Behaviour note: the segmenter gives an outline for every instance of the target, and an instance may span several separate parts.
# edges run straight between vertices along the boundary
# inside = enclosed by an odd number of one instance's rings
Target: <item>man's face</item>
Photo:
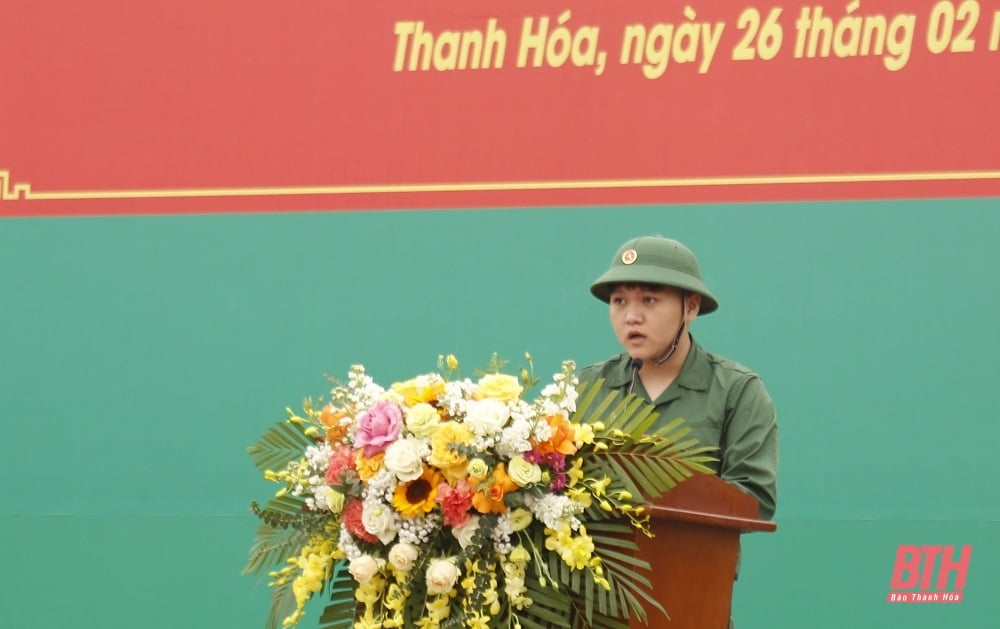
[[[610,295],[609,311],[611,324],[618,340],[627,353],[634,358],[650,361],[663,357],[673,342],[683,321],[690,322],[697,315],[701,297],[696,294],[686,294],[686,313],[681,293],[677,288],[655,285],[623,284],[616,287]]]

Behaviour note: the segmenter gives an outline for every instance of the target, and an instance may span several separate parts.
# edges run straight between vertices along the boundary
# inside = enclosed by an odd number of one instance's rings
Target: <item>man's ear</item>
[[[693,293],[687,293],[686,298],[687,322],[689,323],[695,319],[700,312],[700,309],[702,298],[701,294]]]

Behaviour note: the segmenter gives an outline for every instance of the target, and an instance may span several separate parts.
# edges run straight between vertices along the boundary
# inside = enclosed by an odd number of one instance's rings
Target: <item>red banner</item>
[[[663,1],[507,2],[298,0],[294,2],[183,0],[167,2],[3,0],[4,35],[1,40],[0,216],[130,213],[507,206],[943,196],[1000,196],[1000,126],[995,110],[1000,98],[1000,0],[769,3]]]

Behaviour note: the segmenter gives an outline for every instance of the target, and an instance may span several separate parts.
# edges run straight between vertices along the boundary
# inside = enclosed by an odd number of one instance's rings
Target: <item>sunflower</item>
[[[423,474],[415,480],[398,485],[393,496],[392,504],[403,517],[417,517],[431,512],[436,506],[437,487],[443,480],[441,473],[435,469],[425,466]]]

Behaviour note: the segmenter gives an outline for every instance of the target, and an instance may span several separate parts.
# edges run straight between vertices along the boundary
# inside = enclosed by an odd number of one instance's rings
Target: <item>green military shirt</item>
[[[637,376],[632,392],[654,404],[663,424],[680,417],[691,430],[689,437],[697,439],[700,445],[720,448],[714,455],[720,461],[711,465],[722,479],[750,494],[760,502],[760,518],[772,519],[776,506],[776,482],[778,463],[778,432],[775,407],[759,376],[743,366],[704,350],[692,339],[691,349],[677,378],[656,400],[651,400]],[[607,361],[586,367],[579,374],[580,381],[585,382],[605,378],[604,387],[627,393],[634,379],[628,354],[621,354]]]

